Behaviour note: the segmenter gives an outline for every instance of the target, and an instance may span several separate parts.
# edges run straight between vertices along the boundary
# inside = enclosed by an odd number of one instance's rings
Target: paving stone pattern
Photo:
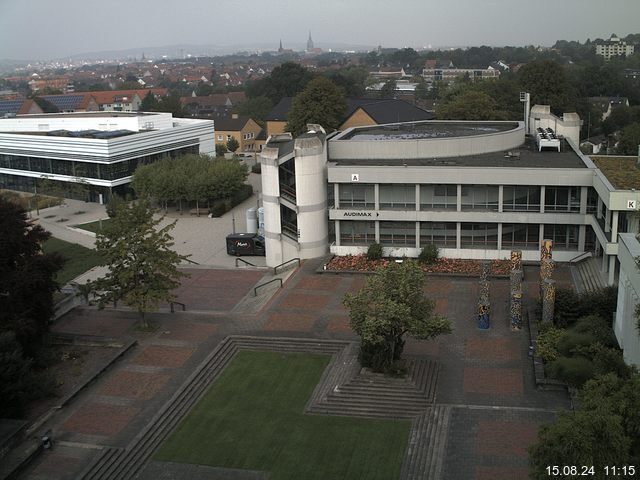
[[[128,478],[143,471],[151,454],[233,355],[235,347],[225,338],[230,335],[257,338],[244,343],[241,348],[298,348],[300,352],[331,345],[329,353],[342,360],[342,368],[330,367],[310,402],[356,402],[342,406],[352,414],[360,402],[374,401],[365,389],[376,390],[384,381],[361,374],[355,358],[358,349],[351,342],[358,340],[350,328],[348,313],[341,301],[346,293],[354,293],[365,284],[366,274],[316,274],[320,261],[305,261],[258,314],[233,313],[239,302],[261,279],[264,272],[245,270],[199,270],[182,288],[201,311],[152,314],[149,318],[160,326],[156,333],[142,334],[132,330],[138,319],[133,311],[77,309],[52,326],[54,331],[116,338],[133,334],[140,344],[52,420],[55,437],[67,444],[63,455],[72,459],[66,471],[42,456],[20,477],[28,480],[74,478],[83,470],[86,478]],[[477,330],[475,317],[478,286],[476,278],[434,276],[428,278],[425,293],[435,301],[436,309],[453,321],[454,333],[431,341],[407,339],[404,354],[416,364],[434,368],[419,411],[414,413],[406,460],[402,468],[402,479],[512,479],[527,478],[526,446],[534,441],[539,424],[553,420],[556,410],[570,407],[565,393],[537,391],[534,385],[531,361],[527,356],[528,331],[511,332],[507,317],[509,280],[491,279],[491,328],[486,331]],[[537,268],[525,266],[524,290],[527,302],[537,298]],[[554,274],[561,284],[569,284],[570,274],[561,265]],[[415,377],[412,385],[384,385],[376,394],[383,396],[386,389],[410,387],[417,391]],[[385,405],[379,413],[393,416],[393,406]],[[329,399],[327,386],[337,387]],[[291,339],[287,345],[280,344],[283,336]],[[220,476],[228,480],[246,477]]]

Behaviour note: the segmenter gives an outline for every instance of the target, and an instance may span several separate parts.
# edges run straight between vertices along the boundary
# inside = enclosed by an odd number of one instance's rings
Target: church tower
[[[307,52],[309,52],[313,51],[314,47],[314,44],[311,36],[311,32],[309,30],[309,34],[307,44],[307,49],[306,47]]]

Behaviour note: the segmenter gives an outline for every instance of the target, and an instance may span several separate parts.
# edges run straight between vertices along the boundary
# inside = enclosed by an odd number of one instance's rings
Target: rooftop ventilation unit
[[[556,135],[553,129],[547,128],[538,127],[536,134],[536,142],[538,147],[538,151],[540,151],[544,148],[553,148],[560,152],[560,139]]]

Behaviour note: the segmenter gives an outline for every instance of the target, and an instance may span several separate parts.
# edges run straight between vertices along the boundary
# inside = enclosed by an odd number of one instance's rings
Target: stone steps
[[[153,453],[226,367],[239,350],[249,350],[276,351],[285,353],[300,352],[327,354],[334,354],[345,349],[349,342],[300,339],[271,338],[231,336],[223,340],[171,398],[158,412],[146,427],[135,437],[126,450],[106,448],[78,478],[89,480],[121,480],[133,478],[139,473]]]
[[[602,259],[596,258],[590,258],[581,262],[577,266],[578,272],[580,277],[584,292],[592,292],[600,289],[606,286],[599,265]]]
[[[436,405],[433,409],[415,418],[412,425],[406,458],[401,469],[401,480],[441,480],[451,410],[451,406]]]

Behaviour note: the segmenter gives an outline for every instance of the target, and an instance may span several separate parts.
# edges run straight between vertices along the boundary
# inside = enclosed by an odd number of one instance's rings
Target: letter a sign
[[[351,181],[354,182],[359,182],[359,174],[355,173],[353,174],[351,174]]]

